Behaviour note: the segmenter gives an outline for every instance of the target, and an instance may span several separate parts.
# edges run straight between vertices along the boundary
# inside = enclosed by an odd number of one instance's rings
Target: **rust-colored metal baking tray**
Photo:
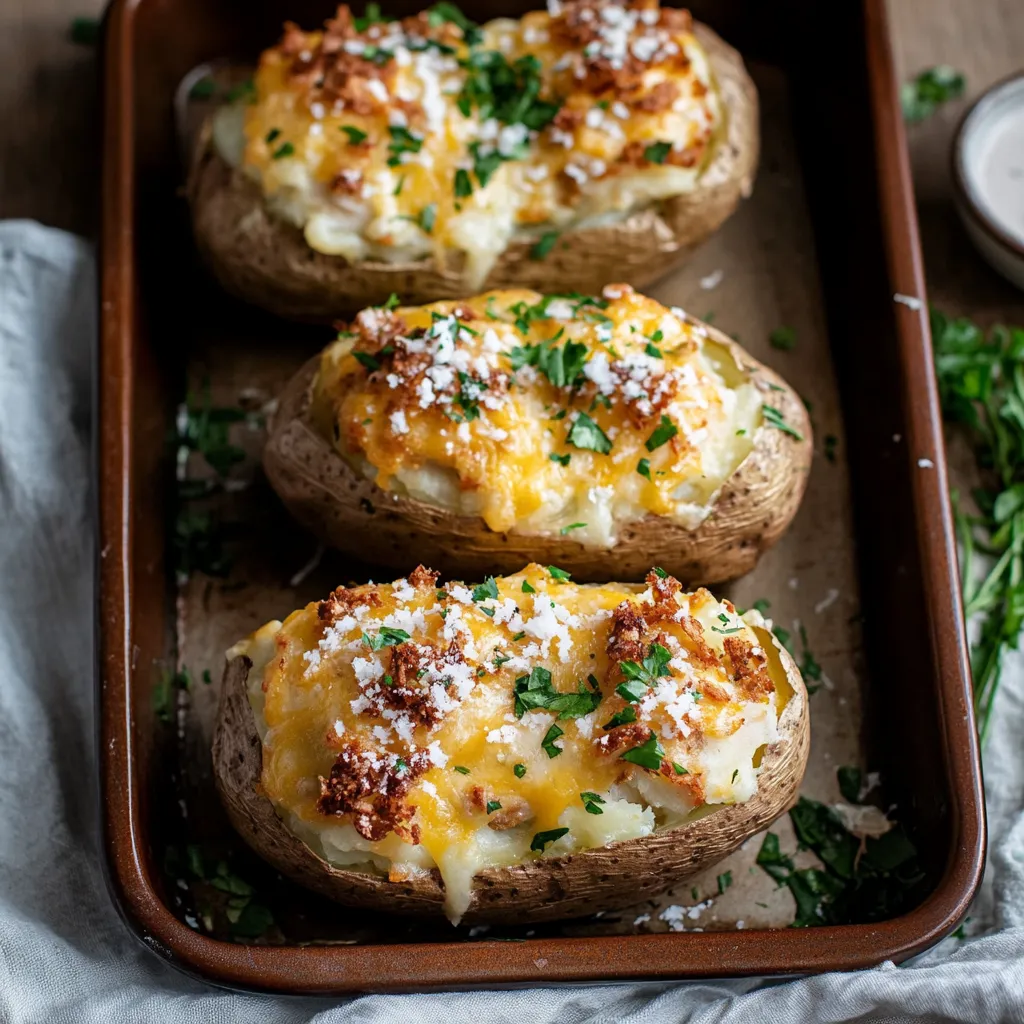
[[[227,582],[196,574],[180,585],[173,573],[174,413],[187,388],[207,380],[215,403],[263,402],[327,339],[321,331],[284,324],[224,298],[197,265],[188,229],[174,102],[188,73],[220,58],[251,61],[289,19],[311,26],[330,13],[324,0],[113,0],[105,23],[101,353],[99,371],[99,723],[106,848],[112,891],[129,925],[150,948],[182,969],[229,986],[308,993],[789,974],[864,967],[918,953],[957,925],[979,884],[984,855],[984,814],[939,411],[931,363],[917,227],[882,0],[699,1],[692,9],[746,55],[762,96],[763,161],[754,195],[728,224],[653,293],[697,312],[718,309],[717,323],[789,378],[812,406],[819,446],[806,500],[788,536],[729,594],[742,604],[769,595],[777,622],[803,622],[825,674],[811,705],[813,742],[805,793],[823,801],[837,800],[834,767],[854,761],[881,773],[885,799],[919,850],[927,885],[923,899],[905,915],[875,924],[792,929],[789,897],[753,866],[756,841],[728,858],[734,884],[690,931],[677,934],[658,922],[658,909],[713,886],[714,871],[628,915],[484,933],[336,908],[278,878],[232,839],[210,785],[209,735],[223,648],[246,632],[344,581],[373,571],[328,554],[304,577],[315,544],[289,522],[258,473],[222,501],[241,529],[235,569]],[[196,920],[186,892],[162,869],[167,849],[192,842],[209,844],[267,891],[278,926],[272,941],[232,941]],[[214,676],[179,702],[169,728],[152,713],[160,672],[186,665]],[[796,353],[770,349],[767,333],[783,322],[798,330]],[[468,7],[475,19],[526,9],[524,0]],[[385,4],[399,15],[413,0]],[[775,829],[793,846],[785,820]],[[244,444],[258,450],[258,430]]]

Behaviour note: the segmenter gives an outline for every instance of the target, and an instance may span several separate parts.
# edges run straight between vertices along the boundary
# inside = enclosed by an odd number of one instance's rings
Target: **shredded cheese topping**
[[[471,287],[480,287],[497,258],[516,234],[538,238],[537,257],[550,250],[552,233],[630,211],[693,190],[710,157],[723,117],[707,56],[693,34],[689,12],[660,6],[655,0],[552,0],[550,9],[475,27],[451,3],[441,3],[414,17],[392,22],[374,14],[358,19],[343,5],[321,31],[306,32],[289,23],[280,44],[262,54],[249,101],[224,107],[214,125],[220,155],[255,179],[274,212],[302,229],[311,248],[348,259],[400,262],[432,255],[443,263],[452,254],[463,260]]]
[[[527,566],[521,573],[474,586],[451,583],[439,588],[436,574],[422,568],[394,583],[337,589],[328,599],[268,625],[228,653],[253,660],[248,691],[263,744],[262,788],[291,830],[331,862],[387,873],[393,881],[437,868],[445,886],[448,914],[456,921],[470,903],[473,875],[482,869],[601,846],[680,823],[707,806],[743,802],[755,794],[762,749],[777,738],[777,717],[791,692],[775,643],[756,611],[745,618],[703,589],[687,595],[673,578],[653,569],[645,587],[618,584],[578,586],[553,567]]]
[[[762,419],[760,392],[726,348],[710,339],[704,326],[622,285],[610,285],[600,298],[544,296],[530,291],[503,291],[411,308],[363,310],[323,355],[314,396],[315,417],[350,465],[382,487],[462,514],[480,516],[491,530],[536,535],[564,534],[584,544],[611,547],[621,524],[657,514],[694,529],[708,516],[720,489],[753,448]]]

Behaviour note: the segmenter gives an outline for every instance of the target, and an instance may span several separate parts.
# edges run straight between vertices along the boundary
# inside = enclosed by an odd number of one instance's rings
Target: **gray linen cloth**
[[[508,1022],[659,1021],[1024,1021],[1024,665],[1015,665],[1006,675],[985,760],[992,850],[985,890],[974,908],[969,940],[948,939],[909,965],[763,985],[751,981],[362,997],[348,1001],[280,998],[225,992],[189,979],[161,961],[129,934],[110,902],[101,874],[93,726],[93,531],[89,471],[90,382],[95,314],[95,272],[91,247],[72,236],[28,222],[0,223],[0,1020],[7,1022],[307,1021]]]

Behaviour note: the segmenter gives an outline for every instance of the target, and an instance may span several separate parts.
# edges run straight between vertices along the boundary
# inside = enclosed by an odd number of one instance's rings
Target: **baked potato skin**
[[[769,427],[760,430],[754,448],[723,487],[710,516],[694,531],[655,515],[620,526],[616,545],[610,549],[583,545],[569,536],[532,536],[491,531],[481,518],[462,516],[382,489],[357,474],[313,424],[309,410],[319,357],[313,359],[293,378],[280,397],[263,454],[263,466],[271,484],[295,519],[325,542],[364,561],[400,569],[419,562],[444,565],[450,575],[472,578],[514,572],[529,561],[558,565],[580,581],[641,580],[653,564],[661,566],[688,588],[732,580],[753,569],[762,553],[780,538],[796,513],[805,489],[813,451],[810,421],[802,401],[775,373],[752,358],[725,334],[705,324],[710,339],[731,351],[738,365],[764,387],[764,401],[774,406],[803,439]]]
[[[482,286],[471,289],[457,267],[438,268],[431,259],[402,264],[366,261],[355,265],[309,248],[300,230],[269,215],[257,185],[224,162],[213,150],[209,126],[198,136],[187,184],[195,240],[201,256],[227,292],[287,319],[327,323],[364,307],[384,303],[392,292],[401,295],[407,306],[499,288],[529,288],[534,290],[598,294],[607,281],[625,281],[639,290],[670,272],[729,217],[741,199],[751,193],[759,155],[757,91],[738,53],[704,24],[695,23],[694,31],[710,58],[726,112],[724,134],[696,190],[634,214],[621,223],[565,232],[550,255],[539,261],[529,256],[536,239],[512,241]]]
[[[795,803],[808,756],[810,740],[807,693],[794,661],[782,647],[778,651],[793,691],[779,718],[779,741],[766,748],[756,795],[746,803],[722,807],[705,817],[676,828],[559,858],[538,858],[513,867],[483,870],[475,875],[472,900],[460,923],[522,923],[576,917],[630,906],[659,893],[714,864],[771,823]],[[388,912],[442,917],[444,894],[436,869],[427,877],[391,882],[383,877],[331,866],[286,829],[269,800],[259,792],[263,752],[245,687],[252,662],[243,656],[230,660],[225,669],[213,749],[213,764],[217,790],[234,828],[258,855],[293,880],[339,903]]]

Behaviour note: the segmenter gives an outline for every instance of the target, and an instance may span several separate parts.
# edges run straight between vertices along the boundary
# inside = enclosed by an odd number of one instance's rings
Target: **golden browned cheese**
[[[323,431],[355,467],[383,487],[464,513],[480,515],[491,530],[567,535],[586,543],[611,545],[618,525],[654,513],[695,527],[705,518],[718,490],[752,449],[762,418],[760,393],[699,324],[624,285],[607,286],[602,298],[544,296],[530,291],[502,291],[414,308],[364,310],[323,355],[315,401]]]
[[[321,32],[287,26],[282,42],[262,54],[245,118],[240,161],[281,215],[302,227],[312,248],[347,257],[389,259],[388,252],[458,251],[479,268],[478,281],[516,230],[555,231],[596,215],[622,212],[693,189],[722,127],[721,105],[705,51],[693,35],[690,14],[647,0],[575,0],[513,19],[498,19],[478,28],[457,24],[436,11],[397,21],[355,19],[345,5]]]
[[[264,742],[262,788],[287,823],[304,839],[322,843],[325,856],[358,849],[385,859],[393,876],[438,865],[447,884],[468,895],[468,880],[482,866],[512,863],[538,852],[564,853],[650,833],[658,824],[681,820],[705,806],[746,801],[756,790],[761,751],[777,738],[778,715],[791,692],[769,631],[703,590],[685,595],[675,580],[652,570],[645,587],[617,584],[578,586],[551,568],[532,564],[518,574],[474,585],[436,585],[436,575],[421,569],[396,583],[345,588],[263,629],[237,650],[255,660],[250,692]]]

